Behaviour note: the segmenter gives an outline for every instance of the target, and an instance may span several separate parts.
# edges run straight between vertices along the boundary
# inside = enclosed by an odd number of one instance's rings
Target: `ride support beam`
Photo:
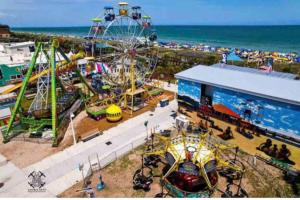
[[[42,51],[44,54],[48,62],[50,61],[50,57],[47,51],[48,50],[43,49]]]
[[[57,49],[58,51],[63,57],[67,62],[67,63],[71,63],[72,62],[69,58],[63,51],[60,47]]]
[[[55,59],[56,47],[54,43],[54,41],[51,47],[50,63],[51,71],[51,103],[52,121],[52,128],[53,142],[53,146],[57,146],[57,112],[56,108],[57,104],[56,89],[56,61]]]
[[[131,87],[132,96],[131,100],[131,104],[132,108],[131,111],[131,115],[133,115],[134,105],[134,95],[136,90],[135,81],[136,83],[135,76],[135,67],[133,62],[133,58],[131,57],[130,73]]]
[[[76,73],[79,77],[82,83],[87,86],[87,87],[95,96],[97,94],[93,88],[89,85],[87,81],[81,74],[79,69],[76,69],[75,71]]]
[[[21,103],[21,99],[22,100],[24,95],[30,78],[32,74],[32,72],[36,65],[36,61],[38,56],[40,52],[42,47],[42,43],[38,43],[38,45],[36,51],[35,51],[31,62],[27,72],[26,76],[24,80],[16,101],[11,117],[9,121],[7,131],[3,134],[4,140],[4,142],[8,142],[11,129],[12,129],[13,123],[15,119],[17,114],[18,114]]]

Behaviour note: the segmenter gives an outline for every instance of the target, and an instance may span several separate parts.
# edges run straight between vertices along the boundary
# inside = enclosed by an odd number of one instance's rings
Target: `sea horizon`
[[[172,42],[194,44],[202,44],[217,47],[238,48],[242,48],[256,50],[289,53],[291,52],[300,53],[300,25],[154,25],[153,28],[157,33],[159,42]],[[89,30],[90,26],[58,26],[56,27],[11,27],[12,31],[21,32],[42,33],[46,34],[63,35],[83,37],[87,35]]]
[[[256,26],[259,27],[282,26],[286,27],[287,26],[300,26],[300,24],[280,24],[276,25],[268,24],[239,24],[231,24],[223,25],[219,24],[213,25],[214,24],[209,25],[199,24],[155,24],[155,26],[210,26],[208,27],[214,26],[218,27],[222,26],[227,27],[233,26],[250,27]],[[10,26],[10,28],[68,28],[85,27],[90,27],[91,24],[86,24],[88,25],[84,25],[66,26]]]

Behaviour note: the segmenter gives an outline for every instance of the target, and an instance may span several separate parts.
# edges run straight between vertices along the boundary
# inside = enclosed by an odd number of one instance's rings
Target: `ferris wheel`
[[[127,2],[120,2],[117,8],[111,7],[104,7],[104,13],[103,13],[92,19],[93,24],[90,29],[88,36],[88,39],[99,47],[98,55],[92,55],[100,62],[96,63],[100,69],[102,76],[109,84],[119,86],[124,86],[128,85],[133,75],[137,84],[143,85],[147,79],[151,76],[156,66],[158,50],[155,46],[157,36],[152,24],[151,17],[143,12],[140,6],[136,6],[130,7]]]

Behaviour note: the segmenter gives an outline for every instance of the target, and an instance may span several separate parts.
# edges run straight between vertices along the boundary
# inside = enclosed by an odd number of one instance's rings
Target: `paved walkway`
[[[4,182],[4,186],[0,190],[0,197],[54,197],[73,185],[82,180],[82,175],[78,168],[79,163],[84,163],[84,174],[89,170],[88,157],[94,155],[92,159],[96,159],[95,154],[99,154],[100,162],[102,166],[112,161],[120,155],[131,150],[135,142],[141,144],[144,142],[147,134],[144,122],[148,120],[148,129],[155,127],[162,130],[172,127],[174,124],[174,119],[172,116],[177,109],[177,105],[176,101],[172,101],[169,106],[163,108],[157,107],[155,112],[146,112],[119,125],[104,132],[104,134],[85,143],[81,142],[68,148],[63,151],[48,157],[37,163],[22,169],[17,168],[13,163],[5,161],[5,158],[0,157],[0,172],[5,172],[0,174],[0,182]],[[46,176],[45,180],[46,184],[44,188],[46,188],[46,192],[28,192],[29,186],[27,177],[33,170],[38,171],[42,171]],[[110,141],[110,145],[105,144]]]
[[[159,79],[159,81],[162,86],[164,90],[166,90],[176,93],[178,92],[178,86],[175,84],[171,84],[173,83],[168,84],[168,83],[164,81],[160,81]]]

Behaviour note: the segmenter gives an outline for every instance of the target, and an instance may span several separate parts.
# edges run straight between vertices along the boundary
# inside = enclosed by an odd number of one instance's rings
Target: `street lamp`
[[[145,120],[144,125],[146,128],[146,139],[148,142],[148,121],[146,121]]]
[[[76,140],[74,128],[73,121],[72,119],[76,116],[72,113],[70,113],[71,126],[73,138],[73,144],[75,145],[77,143]]]

